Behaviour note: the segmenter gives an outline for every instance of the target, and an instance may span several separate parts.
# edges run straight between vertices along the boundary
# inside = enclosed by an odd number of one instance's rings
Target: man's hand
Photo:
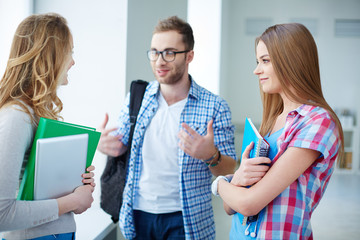
[[[236,171],[232,179],[231,183],[237,186],[250,186],[260,181],[269,169],[269,167],[270,166],[266,165],[271,163],[270,159],[266,157],[262,157],[250,158],[249,157],[250,152],[253,147],[254,143],[252,141],[246,148],[242,156],[242,160],[240,166]]]
[[[126,150],[127,149],[125,145],[123,144],[121,140],[122,136],[120,135],[114,136],[109,134],[112,132],[116,130],[117,128],[106,129],[106,126],[108,122],[109,118],[108,114],[106,113],[104,121],[101,126],[97,127],[97,131],[101,132],[101,135],[97,149],[101,152],[107,155],[115,157],[122,155]]]
[[[210,120],[207,126],[207,133],[204,137],[200,135],[188,125],[186,123],[182,123],[182,128],[179,133],[178,136],[180,140],[179,143],[179,147],[187,154],[195,158],[205,160],[211,158],[215,154],[217,150],[214,144],[214,136],[212,124],[213,124],[213,120]]]

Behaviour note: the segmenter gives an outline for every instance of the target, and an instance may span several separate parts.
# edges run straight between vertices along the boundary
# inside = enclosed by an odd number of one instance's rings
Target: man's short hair
[[[182,35],[183,37],[183,41],[185,45],[186,49],[184,50],[193,50],[194,45],[194,41],[193,32],[191,27],[188,23],[181,19],[176,16],[172,16],[165,19],[159,21],[154,30],[153,34],[168,31],[175,31]]]

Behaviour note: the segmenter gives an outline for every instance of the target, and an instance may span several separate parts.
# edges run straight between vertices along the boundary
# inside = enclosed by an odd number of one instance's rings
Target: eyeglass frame
[[[161,54],[162,59],[166,62],[171,62],[175,61],[176,58],[176,54],[185,53],[192,51],[190,50],[178,51],[166,50],[160,51],[152,49],[153,50],[148,50],[147,52],[147,56],[149,60],[154,62],[158,60],[158,59]],[[170,52],[174,54],[174,59],[170,61],[165,60],[163,53],[165,52]],[[149,55],[150,53],[151,52],[156,52],[157,55],[158,53],[158,57],[156,59],[152,60],[151,60]]]

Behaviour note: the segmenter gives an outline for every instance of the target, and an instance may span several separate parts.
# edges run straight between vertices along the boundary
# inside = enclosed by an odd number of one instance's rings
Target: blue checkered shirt
[[[180,166],[179,178],[180,196],[185,234],[187,239],[215,239],[215,226],[214,222],[211,198],[211,182],[212,174],[205,163],[186,154],[179,148],[178,151],[178,158]],[[190,77],[191,85],[187,102],[180,117],[179,130],[182,122],[185,122],[201,135],[206,135],[207,128],[207,124],[212,118],[214,121],[213,125],[214,131],[214,140],[216,147],[220,150],[222,155],[226,155],[236,159],[234,143],[234,127],[231,121],[231,113],[226,101],[196,84]],[[147,127],[150,123],[157,110],[158,106],[157,96],[159,92],[159,83],[153,80],[147,87],[138,116],[136,127],[134,132],[126,184],[123,195],[123,202],[120,214],[120,228],[126,239],[133,239],[136,235],[133,219],[133,202],[135,193],[138,189],[142,163],[142,148],[145,131]],[[129,107],[129,94],[119,116],[119,127],[117,133],[123,135],[122,142],[127,145],[129,136],[130,129],[128,109]]]

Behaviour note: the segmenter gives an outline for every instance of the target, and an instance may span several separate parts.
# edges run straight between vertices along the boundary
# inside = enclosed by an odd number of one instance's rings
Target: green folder
[[[40,118],[39,124],[36,132],[27,164],[25,170],[21,184],[20,183],[19,193],[17,197],[18,200],[33,200],[34,188],[34,177],[35,163],[37,140],[43,138],[57,137],[87,133],[89,135],[87,156],[86,167],[90,166],[94,157],[101,133],[96,131],[96,129],[88,127],[55,120],[44,118]]]

